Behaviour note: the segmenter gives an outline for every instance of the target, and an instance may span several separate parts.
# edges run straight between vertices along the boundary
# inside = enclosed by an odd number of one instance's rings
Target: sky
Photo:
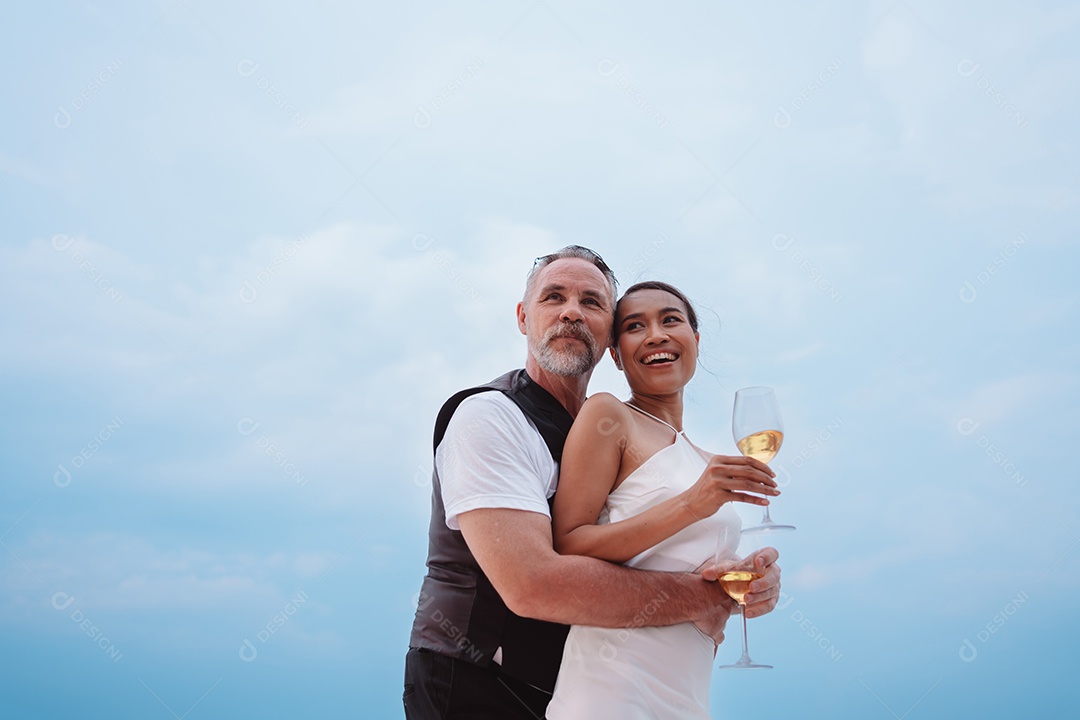
[[[1080,639],[1080,491],[1072,446],[1080,417],[1080,191],[1078,6],[1052,2],[674,3],[223,3],[177,0],[148,3],[8,3],[0,13],[0,298],[0,454],[0,716],[27,718],[401,718],[402,665],[426,553],[433,417],[445,397],[523,364],[526,349],[513,315],[533,258],[574,242],[601,252],[623,284],[659,278],[683,288],[702,314],[702,365],[686,394],[687,435],[718,453],[735,454],[729,422],[735,389],[753,384],[775,387],[785,420],[786,442],[773,464],[784,488],[772,515],[799,528],[777,539],[784,591],[776,611],[749,624],[751,654],[774,671],[713,673],[714,717],[945,718],[1077,715],[1074,644]],[[605,358],[589,388],[626,396],[625,382]],[[718,654],[718,665],[739,657],[737,623]]]

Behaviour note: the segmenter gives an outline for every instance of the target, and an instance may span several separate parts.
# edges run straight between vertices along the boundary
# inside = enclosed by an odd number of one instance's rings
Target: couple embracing
[[[427,567],[406,657],[404,703],[408,720],[443,718],[708,718],[710,668],[727,620],[737,606],[715,581],[719,568],[711,563],[719,535],[737,539],[739,522],[731,502],[764,505],[779,492],[769,467],[751,458],[713,455],[695,446],[682,431],[683,390],[696,369],[699,334],[695,309],[678,289],[660,282],[637,283],[617,301],[615,276],[598,254],[578,245],[537,259],[516,312],[528,349],[525,367],[450,397],[437,416],[434,440],[435,465]],[[766,547],[745,560],[762,577],[751,584],[744,611],[750,618],[775,608],[781,582],[776,550]],[[585,399],[590,373],[608,349],[632,390],[627,402],[603,392]]]

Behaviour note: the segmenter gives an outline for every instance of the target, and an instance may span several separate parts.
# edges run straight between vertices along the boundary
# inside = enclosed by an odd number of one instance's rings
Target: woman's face
[[[632,390],[637,393],[652,394],[665,394],[679,390],[689,382],[696,369],[699,336],[689,324],[686,306],[679,298],[665,291],[654,289],[635,291],[622,299],[618,305],[615,322],[618,338],[612,353],[618,367],[623,371]]]

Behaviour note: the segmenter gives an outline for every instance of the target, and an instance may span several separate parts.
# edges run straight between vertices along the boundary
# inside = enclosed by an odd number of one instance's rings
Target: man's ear
[[[519,302],[516,307],[516,312],[519,330],[523,335],[526,334],[525,313],[523,302]]]
[[[618,370],[622,371],[622,367],[618,351],[615,346],[611,346],[609,349],[610,354]]]

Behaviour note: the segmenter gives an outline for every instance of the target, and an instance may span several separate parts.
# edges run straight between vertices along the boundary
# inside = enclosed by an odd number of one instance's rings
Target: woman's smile
[[[679,355],[671,352],[664,351],[664,352],[649,353],[639,361],[646,365],[667,364],[673,362],[679,358]]]

